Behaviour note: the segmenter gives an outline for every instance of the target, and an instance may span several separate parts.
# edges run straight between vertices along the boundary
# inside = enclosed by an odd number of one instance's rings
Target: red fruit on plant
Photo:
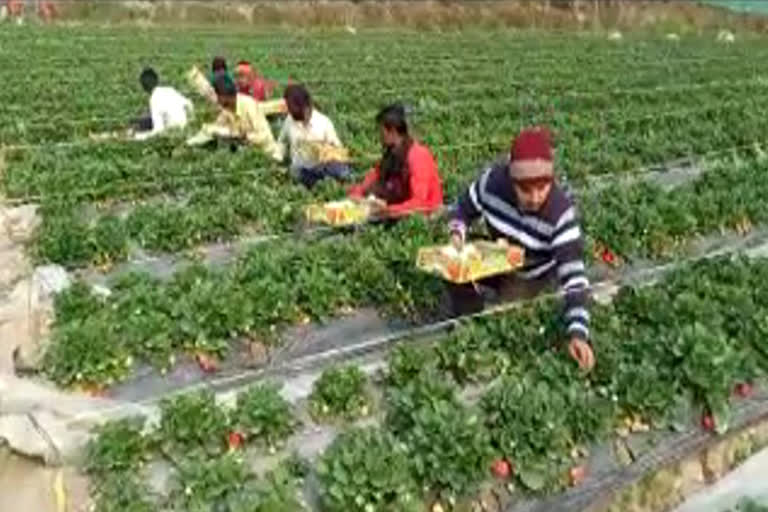
[[[741,398],[747,398],[751,396],[753,391],[753,388],[751,384],[746,382],[741,382],[735,385],[734,391],[737,396]]]
[[[197,362],[202,371],[206,373],[211,373],[217,371],[217,363],[214,358],[203,353],[197,353],[195,356]]]
[[[239,448],[242,444],[243,440],[243,435],[238,432],[230,432],[228,436],[228,443],[230,450],[235,450]]]
[[[575,486],[579,485],[583,482],[586,477],[586,473],[587,473],[585,465],[573,466],[569,471],[569,481],[571,486]]]
[[[612,251],[608,249],[604,249],[602,252],[601,257],[604,263],[611,265],[615,263],[616,259],[615,255]]]
[[[701,424],[702,428],[708,431],[715,431],[715,421],[712,415],[708,413],[704,413],[701,418]]]
[[[498,478],[505,479],[509,477],[512,472],[512,469],[510,464],[507,460],[503,459],[498,459],[492,463],[492,471],[494,475]]]

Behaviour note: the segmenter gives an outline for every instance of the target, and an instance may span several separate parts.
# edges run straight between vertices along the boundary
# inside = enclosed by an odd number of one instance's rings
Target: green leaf
[[[521,468],[519,474],[520,481],[527,488],[532,491],[538,491],[544,488],[546,481],[545,472],[535,468]]]

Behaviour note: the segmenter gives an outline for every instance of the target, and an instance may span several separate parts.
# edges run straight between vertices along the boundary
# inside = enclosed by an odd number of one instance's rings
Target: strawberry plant
[[[393,431],[399,435],[405,434],[416,425],[419,420],[418,415],[422,409],[435,410],[443,406],[450,407],[459,407],[459,403],[457,398],[458,388],[452,381],[439,372],[426,367],[426,369],[404,383],[399,385],[389,387],[386,391],[387,415],[387,424]]]
[[[133,417],[109,422],[100,427],[96,431],[97,436],[90,441],[86,447],[85,454],[85,468],[88,473],[102,476],[110,472],[124,472],[138,470],[151,456],[152,443],[148,437],[144,435],[145,417]]]
[[[422,407],[414,413],[412,428],[405,431],[400,437],[407,447],[412,471],[420,485],[439,494],[442,498],[450,500],[474,492],[478,484],[486,477],[492,455],[489,435],[477,413],[461,406],[442,401],[431,407]]]
[[[325,452],[317,465],[317,472],[321,484],[322,500],[325,509],[329,511],[361,511],[414,512],[422,509],[418,496],[418,487],[410,472],[408,454],[403,446],[390,434],[374,428],[350,430],[339,435]]]
[[[436,349],[440,368],[452,374],[458,382],[463,383],[474,381],[488,381],[502,373],[510,365],[508,355],[503,351],[492,348],[490,340],[486,332],[481,329],[476,330],[470,329],[462,329],[459,333],[450,337],[437,345]]]
[[[248,440],[255,440],[263,443],[272,448],[281,443],[294,432],[298,424],[290,405],[280,394],[278,387],[268,384],[256,385],[237,395],[237,405],[232,414],[232,429],[245,435]]]
[[[434,364],[434,349],[429,346],[412,344],[407,341],[399,344],[391,351],[388,357],[386,378],[389,385],[396,387],[403,387],[416,378],[423,372],[428,371]]]
[[[561,368],[550,375],[534,370],[513,373],[500,381],[483,397],[482,403],[487,425],[497,453],[513,461],[522,484],[531,490],[538,491],[556,484],[557,478],[569,461],[567,456],[573,448],[593,440],[607,429],[606,420],[612,416],[610,409],[606,410],[605,401],[592,393],[575,374]],[[540,366],[548,370],[561,366],[551,359]]]
[[[108,473],[104,478],[93,487],[92,492],[96,509],[100,512],[153,512],[158,510],[158,505],[153,500],[149,489],[143,483],[138,476],[129,472]]]
[[[49,348],[45,352],[43,362],[46,376],[63,385],[90,385],[107,386],[128,376],[132,372],[133,359],[130,349],[114,340],[114,328],[99,321],[96,315],[62,326],[54,331]]]
[[[99,310],[102,304],[98,296],[93,293],[90,286],[82,281],[75,281],[71,286],[54,296],[54,309],[56,313],[56,322],[62,324],[85,318]]]
[[[299,498],[299,490],[296,485],[296,481],[284,464],[280,464],[276,469],[265,474],[257,481],[248,482],[245,491],[235,495],[230,501],[230,509],[234,512],[300,512],[306,509]]]
[[[356,366],[330,368],[324,371],[314,385],[313,390],[309,398],[310,411],[314,417],[321,420],[326,419],[338,418],[346,420],[352,420],[366,416],[371,412],[372,404],[366,375]]]
[[[311,470],[311,466],[309,461],[296,452],[294,452],[283,461],[283,466],[288,475],[298,480],[302,480],[308,476]]]
[[[170,500],[175,510],[204,511],[221,509],[236,512],[296,512],[304,509],[297,498],[297,491],[294,480],[281,465],[258,479],[248,469],[242,460],[231,453],[220,457],[204,461],[196,459],[185,460],[181,462],[170,496]]]
[[[227,412],[217,405],[213,393],[206,391],[201,391],[163,400],[160,405],[161,417],[157,433],[162,449],[167,453],[174,454],[178,453],[202,455],[218,455],[225,451],[230,424]]]
[[[177,478],[171,494],[171,500],[176,510],[198,511],[210,511],[212,506],[219,507],[228,507],[230,502],[236,499],[237,495],[246,491],[248,483],[253,477],[242,461],[233,455],[224,455],[217,458],[202,460],[195,458],[183,461],[179,465]]]

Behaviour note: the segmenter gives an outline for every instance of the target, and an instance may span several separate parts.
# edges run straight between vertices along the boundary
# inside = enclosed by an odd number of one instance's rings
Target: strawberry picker
[[[569,339],[568,351],[584,370],[590,370],[595,364],[594,354],[589,341],[589,313],[587,309],[589,297],[589,283],[585,273],[582,233],[574,204],[555,180],[552,148],[549,132],[545,129],[526,129],[513,141],[510,157],[489,166],[459,199],[455,217],[450,223],[453,244],[459,249],[463,247],[467,226],[480,217],[484,219],[487,229],[494,238],[523,247],[526,255],[524,266],[517,273],[490,277],[475,284],[448,284],[453,313],[457,315],[479,312],[485,304],[484,291],[494,291],[499,299],[506,301],[533,297],[557,283],[565,298],[564,318]]]
[[[235,78],[239,92],[250,96],[259,102],[263,102],[272,97],[275,88],[277,84],[275,81],[269,80],[261,76],[255,68],[247,61],[239,61],[235,70]]]
[[[139,80],[144,91],[150,95],[149,104],[151,115],[135,120],[136,140],[144,140],[162,133],[170,129],[181,129],[187,126],[189,118],[193,115],[194,109],[192,102],[172,87],[159,85],[159,78],[157,72],[151,68],[145,68],[142,72]]]
[[[428,214],[436,211],[441,208],[443,200],[443,191],[437,165],[430,150],[410,136],[404,106],[397,104],[383,108],[376,117],[383,149],[382,157],[365,177],[363,182],[350,188],[348,195],[353,199],[362,200],[369,196],[373,196],[385,204],[375,214],[386,217],[398,217],[417,212]]]
[[[278,82],[266,79],[247,61],[240,61],[237,65],[235,72],[235,80],[239,93],[247,95],[259,102],[260,107],[266,116],[282,116],[287,113],[286,101],[282,98],[272,99]]]
[[[338,136],[333,123],[328,117],[315,108],[310,94],[304,86],[299,84],[292,84],[285,88],[284,99],[289,115],[283,125],[277,141],[278,148],[277,159],[282,160],[290,147],[290,169],[293,176],[308,188],[312,188],[316,183],[326,178],[331,178],[345,182],[351,174],[348,155]]]
[[[215,84],[217,78],[222,75],[226,76],[229,80],[234,80],[234,78],[228,69],[227,63],[225,57],[217,56],[212,59],[211,69],[208,75],[208,80],[212,86]]]
[[[235,150],[238,144],[244,144],[254,146],[273,158],[278,158],[279,150],[268,122],[258,103],[252,97],[238,93],[234,81],[224,74],[220,74],[215,80],[214,87],[220,109],[220,112],[214,123],[204,125],[199,133],[187,140],[187,145],[192,146],[208,145],[220,140],[230,143],[230,147]]]

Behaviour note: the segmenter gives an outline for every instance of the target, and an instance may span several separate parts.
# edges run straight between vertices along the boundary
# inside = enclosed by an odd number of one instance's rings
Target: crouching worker
[[[239,92],[251,96],[259,102],[263,102],[271,98],[277,83],[260,76],[259,72],[247,61],[239,61],[235,70],[235,79]]]
[[[139,140],[144,140],[162,133],[170,129],[182,129],[186,127],[194,111],[193,103],[171,86],[159,86],[159,77],[153,68],[146,68],[141,72],[140,79],[141,86],[150,96],[149,103],[150,115],[139,119],[134,122],[135,138]]]
[[[437,211],[442,206],[443,198],[442,184],[435,159],[428,148],[410,137],[404,106],[395,104],[384,108],[376,117],[383,151],[382,157],[361,183],[350,188],[349,196],[354,199],[363,199],[371,195],[380,200],[385,204],[376,214],[385,217],[398,217],[418,212],[428,214]]]
[[[229,143],[233,151],[240,144],[250,145],[260,149],[273,158],[277,158],[278,149],[269,125],[264,114],[260,109],[258,103],[251,97],[238,93],[234,81],[227,76],[223,74],[216,77],[214,88],[221,111],[214,123],[204,125],[199,133],[188,140],[187,144],[192,146],[215,144],[217,140]]]
[[[513,143],[510,158],[497,163],[486,169],[459,200],[456,215],[451,225],[453,243],[460,248],[463,244],[467,226],[479,217],[483,218],[492,237],[523,247],[526,255],[524,267],[516,274],[489,278],[474,285],[450,285],[449,290],[454,314],[466,314],[482,310],[484,303],[483,291],[493,290],[502,301],[530,298],[557,283],[565,297],[564,319],[569,340],[569,353],[586,371],[594,366],[594,353],[589,343],[588,314],[589,283],[585,273],[582,232],[573,203],[554,179],[553,158],[549,132],[543,129],[523,130]]]
[[[284,123],[278,139],[278,156],[281,161],[286,153],[286,146],[290,146],[290,169],[293,176],[308,188],[312,187],[319,181],[327,177],[342,181],[348,180],[350,173],[348,162],[348,153],[340,141],[333,124],[329,118],[314,108],[310,94],[304,86],[294,84],[288,86],[284,93],[284,98],[289,114]]]
[[[237,65],[235,73],[235,78],[238,92],[252,97],[259,102],[261,109],[268,118],[271,116],[281,116],[286,114],[287,110],[285,102],[283,98],[275,99],[271,99],[273,95],[277,82],[262,77],[256,69],[247,61],[240,61]]]

